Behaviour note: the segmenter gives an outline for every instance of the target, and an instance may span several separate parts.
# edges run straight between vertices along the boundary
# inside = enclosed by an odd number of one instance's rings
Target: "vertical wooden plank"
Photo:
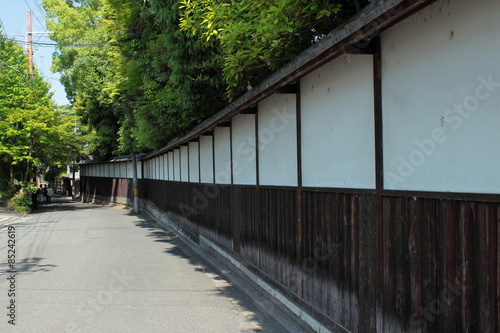
[[[496,284],[496,247],[498,244],[498,239],[496,239],[496,222],[498,218],[495,213],[492,205],[488,203],[482,204],[485,214],[485,232],[484,236],[485,242],[485,269],[484,273],[485,279],[485,310],[484,314],[485,318],[485,332],[498,332],[499,327],[496,323],[496,319],[498,311],[498,303],[500,300],[495,298]]]
[[[402,321],[404,317],[404,304],[407,296],[405,294],[406,289],[405,272],[405,263],[407,259],[405,256],[405,241],[404,228],[407,221],[405,209],[406,207],[406,198],[397,198],[395,205],[394,216],[395,220],[394,231],[394,249],[395,253],[394,264],[395,282],[393,291],[395,294],[394,298],[395,312],[396,319],[394,323],[395,327],[393,328],[395,332],[402,332]]]
[[[422,263],[423,255],[422,232],[422,208],[421,201],[416,198],[410,201],[410,216],[409,221],[410,225],[409,236],[409,255],[411,274],[410,273],[411,289],[411,313],[409,318],[408,331],[411,332],[420,332],[419,328],[412,324],[413,319],[418,316],[421,316],[422,310]]]
[[[384,280],[382,293],[383,293],[383,322],[382,326],[384,330],[380,331],[389,333],[394,332],[393,324],[395,316],[395,296],[394,291],[395,287],[394,276],[394,259],[395,255],[394,244],[394,202],[398,199],[389,197],[384,199],[383,210],[383,216],[384,220],[383,229],[384,248],[383,259],[384,265],[383,274]]]
[[[455,270],[456,260],[456,220],[457,222],[456,209],[457,203],[454,201],[447,201],[444,207],[443,217],[444,219],[444,228],[443,232],[444,238],[444,260],[443,264],[444,268],[443,284],[441,284],[438,297],[433,308],[437,315],[443,323],[441,326],[443,328],[442,332],[448,332],[453,333],[457,331],[456,322],[457,304],[454,299],[444,299],[442,296],[445,291],[450,287],[456,290],[456,274]]]
[[[359,207],[357,214],[359,219],[359,259],[358,274],[359,284],[356,293],[358,301],[358,314],[359,318],[357,328],[358,332],[369,332],[369,312],[368,308],[369,299],[369,295],[367,291],[369,282],[368,277],[368,248],[367,241],[368,233],[366,211],[366,203],[362,195],[358,197]]]
[[[473,308],[475,300],[472,292],[472,288],[467,288],[467,286],[471,286],[473,282],[473,264],[475,255],[473,249],[474,245],[473,240],[473,231],[472,227],[475,223],[473,204],[463,202],[460,206],[460,213],[458,217],[458,237],[459,247],[457,275],[457,289],[448,288],[445,295],[446,299],[457,299],[460,309],[458,313],[459,318],[458,330],[462,332],[470,332],[474,331],[477,324],[476,318],[473,314]]]
[[[360,258],[359,254],[360,250],[359,238],[360,230],[360,225],[359,212],[360,206],[358,198],[358,195],[348,195],[348,200],[350,203],[348,216],[347,220],[349,224],[344,231],[347,236],[348,243],[344,245],[344,261],[346,269],[346,273],[343,279],[343,306],[350,311],[347,312],[348,316],[344,320],[350,323],[351,327],[358,328],[360,316],[359,311],[359,303],[363,301],[357,298],[358,291],[360,283],[359,274]],[[348,233],[350,229],[352,233]],[[348,260],[351,256],[351,261]]]
[[[493,208],[490,204],[478,203],[476,210],[476,222],[474,225],[474,232],[475,236],[474,241],[475,263],[473,272],[474,276],[473,284],[465,288],[474,288],[474,295],[477,302],[473,306],[474,314],[478,319],[477,330],[481,332],[494,332],[498,331],[498,323],[495,321],[498,314],[498,299],[495,300],[495,290],[497,290],[495,279],[495,270],[498,269],[494,263],[497,262],[495,249],[498,245],[497,231],[495,225],[498,224],[498,217],[495,213]]]
[[[370,321],[369,325],[370,331],[376,331],[377,323],[377,309],[378,287],[377,281],[378,281],[378,253],[378,229],[380,225],[378,222],[379,216],[378,210],[382,207],[379,203],[379,198],[368,195],[364,195],[369,203],[367,207],[368,223],[368,228],[369,226],[367,243],[369,252],[368,260],[368,274],[369,282],[368,289],[370,299],[369,308]]]
[[[429,329],[432,332],[446,332],[446,324],[444,320],[443,311],[445,307],[439,300],[439,296],[447,282],[446,278],[447,266],[446,268],[447,241],[446,236],[447,234],[446,229],[447,207],[450,204],[445,200],[439,200],[438,207],[438,217],[436,227],[436,237],[435,258],[436,262],[435,285],[433,297],[426,305],[424,311]]]

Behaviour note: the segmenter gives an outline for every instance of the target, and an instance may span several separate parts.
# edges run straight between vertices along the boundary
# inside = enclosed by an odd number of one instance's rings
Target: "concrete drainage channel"
[[[249,297],[260,310],[278,323],[282,328],[288,332],[313,332],[324,333],[331,332],[331,330],[299,307],[285,296],[252,272],[226,251],[205,237],[200,235],[199,238],[199,244],[194,241],[185,235],[179,227],[168,219],[155,207],[148,205],[147,209],[142,211],[147,211],[149,216],[156,221],[159,225],[175,235],[194,251],[198,255],[219,272],[224,277]]]

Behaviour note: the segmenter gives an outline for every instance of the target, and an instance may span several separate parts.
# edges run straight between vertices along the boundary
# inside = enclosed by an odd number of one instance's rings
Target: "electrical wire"
[[[33,10],[29,4],[27,0],[24,0],[30,10],[32,14],[35,18],[40,24],[43,27],[41,28],[45,27],[45,24],[40,21],[38,17]]]
[[[45,22],[47,21],[47,18],[45,14],[45,10],[43,9],[38,1],[34,0],[32,0],[37,7],[39,11],[40,14],[42,15]]]
[[[0,63],[1,61],[4,65],[5,66],[19,73],[26,75],[30,75],[32,74],[22,72],[15,68],[11,66],[5,61],[1,59],[0,58]]]

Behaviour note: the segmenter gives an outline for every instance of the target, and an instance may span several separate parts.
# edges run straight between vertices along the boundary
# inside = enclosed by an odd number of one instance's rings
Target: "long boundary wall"
[[[243,259],[249,268],[336,332],[498,332],[500,323],[500,178],[498,172],[500,133],[495,129],[500,120],[500,71],[496,55],[500,53],[500,24],[494,14],[500,12],[500,2],[481,0],[471,4],[463,0],[445,1],[376,1],[350,23],[336,31],[256,88],[178,140],[141,158],[139,163],[140,195],[144,207],[153,206],[195,239],[202,236]],[[131,202],[129,160],[82,164],[82,185],[84,201]]]

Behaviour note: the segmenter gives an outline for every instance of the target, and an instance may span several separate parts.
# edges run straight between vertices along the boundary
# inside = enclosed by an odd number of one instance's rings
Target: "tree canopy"
[[[50,37],[59,44],[55,57],[54,69],[62,73],[62,81],[74,108],[87,126],[92,154],[98,157],[159,148],[226,106],[229,102],[247,91],[330,31],[366,4],[368,0],[349,1],[313,0],[148,0],[139,2],[135,0],[44,0],[43,5],[47,12],[49,29],[55,32]]]
[[[38,74],[36,68],[31,78],[28,72],[28,59],[23,49],[14,42],[0,35],[0,171],[2,181],[14,178],[17,174],[19,178],[26,180],[35,176],[38,171],[45,171],[50,167],[63,165],[73,159],[77,154],[80,148],[74,132],[76,117],[59,111],[51,98],[50,87]],[[7,184],[0,184],[3,188]]]

